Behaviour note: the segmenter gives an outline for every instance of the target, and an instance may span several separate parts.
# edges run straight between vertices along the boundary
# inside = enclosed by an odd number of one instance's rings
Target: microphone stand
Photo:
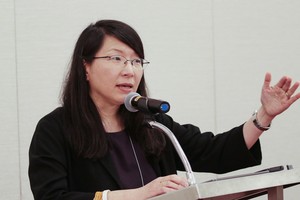
[[[153,128],[154,127],[158,128],[161,130],[168,136],[176,150],[183,164],[186,171],[186,175],[189,185],[196,185],[196,181],[193,173],[189,162],[183,150],[178,141],[172,132],[172,131],[162,124],[158,122],[154,121],[148,121],[149,125]]]

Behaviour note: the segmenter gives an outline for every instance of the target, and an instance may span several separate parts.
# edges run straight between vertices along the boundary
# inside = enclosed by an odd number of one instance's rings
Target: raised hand
[[[271,118],[273,118],[277,115],[283,112],[287,109],[296,101],[300,98],[300,93],[298,93],[294,94],[297,89],[298,88],[300,83],[296,81],[292,86],[292,80],[291,78],[286,76],[282,77],[276,85],[272,86],[270,86],[271,80],[271,75],[270,73],[266,73],[264,82],[261,95],[261,100],[262,106],[265,111],[265,113]]]

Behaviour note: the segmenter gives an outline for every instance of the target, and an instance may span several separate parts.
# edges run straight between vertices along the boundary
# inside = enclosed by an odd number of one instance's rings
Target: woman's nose
[[[129,75],[133,75],[134,73],[134,66],[133,66],[131,61],[127,60],[124,64],[124,67],[122,71],[123,74],[128,76]]]

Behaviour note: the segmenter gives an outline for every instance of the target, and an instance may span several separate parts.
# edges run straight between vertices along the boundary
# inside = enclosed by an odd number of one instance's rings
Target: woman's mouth
[[[125,83],[121,83],[123,84],[117,84],[117,87],[123,91],[127,92],[132,90],[133,86],[133,84]]]

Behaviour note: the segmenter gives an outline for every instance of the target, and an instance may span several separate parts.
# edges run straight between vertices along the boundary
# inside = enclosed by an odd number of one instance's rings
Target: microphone
[[[141,111],[142,112],[155,114],[160,113],[167,113],[170,109],[170,105],[168,102],[160,100],[153,99],[141,96],[140,94],[134,92],[130,92],[125,98],[124,103],[128,111],[133,112]]]

